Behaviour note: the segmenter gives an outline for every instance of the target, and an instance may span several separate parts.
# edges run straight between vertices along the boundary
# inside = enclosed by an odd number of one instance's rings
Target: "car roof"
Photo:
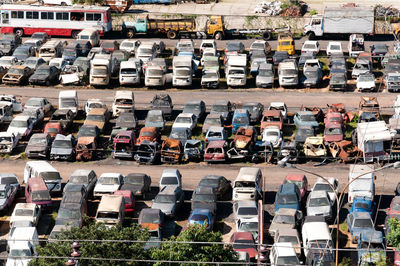
[[[178,171],[178,169],[171,168],[169,169],[164,169],[161,176],[170,175],[175,175],[173,176],[177,175]]]
[[[213,140],[212,142],[211,140],[207,146],[207,148],[216,148],[223,147],[225,145],[226,141],[224,140]]]
[[[100,178],[103,177],[118,177],[122,174],[118,173],[104,173],[102,174],[101,174]]]
[[[36,204],[34,203],[17,203],[15,206],[14,210],[19,209],[31,209],[33,210],[36,206]]]
[[[237,181],[243,180],[248,181],[250,178],[254,180],[257,174],[261,171],[260,168],[256,167],[241,167],[238,174],[236,178],[236,182]]]
[[[305,176],[304,174],[300,174],[290,173],[284,178],[287,180],[289,180],[302,181]]]
[[[292,243],[288,242],[283,242],[281,243],[276,243],[273,245],[277,254],[278,257],[284,257],[293,256],[297,256],[294,248]]]
[[[279,210],[274,214],[277,215],[288,215],[293,216],[295,215],[297,211],[295,209],[289,208],[279,208]]]
[[[239,200],[241,201],[237,201],[236,203],[238,207],[256,207],[257,209],[257,203],[253,200]]]
[[[310,198],[319,198],[328,197],[327,192],[322,190],[317,190],[319,191],[311,191],[309,195]]]
[[[98,207],[98,211],[115,211],[120,209],[121,204],[123,200],[123,196],[117,195],[109,195],[105,194],[107,195],[103,195],[100,201],[100,203]]]
[[[371,216],[369,212],[363,212],[355,211],[354,213],[353,211],[353,215],[355,219],[366,219],[371,218]]]
[[[223,176],[217,175],[207,175],[203,177],[202,180],[205,179],[209,179],[218,180],[223,178]]]
[[[79,176],[84,175],[88,175],[94,170],[84,169],[77,169],[70,175],[73,176]]]

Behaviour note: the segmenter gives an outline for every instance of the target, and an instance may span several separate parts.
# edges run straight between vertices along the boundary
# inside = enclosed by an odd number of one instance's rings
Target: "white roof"
[[[303,45],[304,46],[306,44],[311,44],[315,45],[319,42],[316,41],[308,40],[306,40]]]
[[[390,131],[388,127],[385,122],[386,121],[376,121],[374,122],[358,123],[357,126],[357,130],[358,148],[363,151],[364,149],[364,143],[367,142],[372,142],[387,141],[391,140],[391,136]]]
[[[123,196],[121,195],[103,195],[100,201],[97,212],[106,211],[104,212],[110,211],[114,211],[118,212],[120,208],[121,204],[121,203],[123,200]]]
[[[131,99],[135,96],[134,95],[132,91],[116,91],[115,96],[116,100],[118,98]]]
[[[364,173],[370,172],[375,169],[373,165],[359,165],[351,164],[349,167],[349,180],[350,180]],[[369,173],[362,176],[359,178],[366,179],[372,179],[374,175],[373,173]]]
[[[30,117],[31,116],[23,115],[19,115],[13,118],[15,119],[12,120],[21,121],[27,121]]]
[[[15,206],[14,210],[19,209],[27,209],[34,210],[36,206],[36,204],[34,203],[17,203]]]
[[[98,31],[98,29],[92,28],[85,28],[87,29],[83,29],[78,35],[82,35],[86,34],[84,35],[92,34],[94,32]]]
[[[120,65],[121,70],[122,69],[127,68],[136,68],[136,62],[132,60],[133,61],[129,60],[127,61],[122,61]]]
[[[240,168],[239,172],[235,181],[241,181],[239,180],[249,181],[249,179],[251,180],[255,180],[256,177],[259,172],[261,171],[260,168],[254,167],[243,167],[241,168]]]
[[[30,167],[36,167],[39,172],[40,169],[40,172],[47,171],[53,171],[58,172],[53,166],[46,161],[29,161],[25,164],[32,166]]]
[[[44,11],[72,11],[91,10],[106,11],[110,9],[110,7],[91,6],[85,5],[86,6],[81,5],[65,6],[48,6],[36,5],[38,6],[31,5],[27,5],[5,4],[1,6],[2,11],[3,10],[23,10]]]
[[[177,116],[180,117],[190,117],[190,119],[193,115],[193,113],[181,113]]]
[[[14,231],[11,238],[9,239],[12,240],[32,240],[32,235],[33,237],[36,231],[36,227],[16,227],[14,230]],[[18,242],[20,241],[16,241]]]
[[[77,91],[75,90],[63,90],[59,92],[59,97],[76,97],[77,95]]]
[[[308,241],[321,240],[331,240],[331,238],[328,226],[326,222],[305,222],[303,225],[302,230],[303,236],[307,237]],[[304,242],[304,237],[303,240]]]
[[[10,137],[14,134],[13,133],[5,132],[0,132],[0,137]]]
[[[101,174],[100,178],[105,177],[118,177],[122,174],[118,173],[104,173],[102,174]]]
[[[282,242],[280,243],[275,243],[274,246],[278,257],[290,257],[297,256],[294,248],[292,243],[288,242]]]

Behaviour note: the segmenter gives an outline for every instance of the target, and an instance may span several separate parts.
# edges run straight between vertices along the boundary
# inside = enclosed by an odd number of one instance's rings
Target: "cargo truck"
[[[173,61],[173,81],[172,79],[173,86],[191,86],[192,84],[192,78],[194,71],[193,65],[193,61],[191,56],[174,56]]]
[[[136,21],[129,21],[123,22],[122,27],[123,34],[125,34],[128,38],[132,38],[138,34],[150,35],[153,34],[166,34],[169,39],[175,39],[182,36],[187,36],[193,38],[214,38],[218,40],[232,37],[239,38],[251,35],[260,35],[263,39],[267,40],[271,39],[273,33],[281,31],[290,31],[289,27],[274,28],[242,29],[226,29],[224,25],[223,16],[210,16],[205,25],[197,25],[195,18],[173,19],[150,19],[148,15],[145,16],[139,16]]]
[[[90,85],[95,86],[105,86],[109,85],[111,76],[111,69],[112,65],[111,56],[110,54],[97,54],[93,59],[91,62],[90,73]]]
[[[246,85],[247,77],[247,55],[245,54],[236,54],[238,55],[233,55],[229,56],[227,61],[225,65],[225,73],[227,85],[232,87],[237,86],[244,86]]]
[[[400,26],[399,24],[390,24],[389,22],[376,20],[375,15],[375,11],[373,8],[355,7],[345,7],[347,8],[340,7],[336,8],[326,7],[323,15],[316,15],[312,16],[310,22],[304,26],[304,34],[309,36],[310,40],[311,39],[328,35],[351,34],[362,34],[366,35],[383,34],[399,34]]]

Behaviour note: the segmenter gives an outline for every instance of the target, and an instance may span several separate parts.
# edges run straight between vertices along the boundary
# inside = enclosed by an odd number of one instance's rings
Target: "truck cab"
[[[212,16],[207,20],[206,27],[207,31],[207,35],[211,36],[218,40],[219,40],[223,39],[224,35],[224,25],[222,16]]]
[[[313,15],[310,20],[309,23],[304,26],[304,34],[307,35],[322,36],[323,34],[323,17],[318,15]]]
[[[230,55],[225,65],[225,73],[228,87],[229,86],[244,86],[246,85],[247,77],[247,55],[245,54],[237,54],[235,55]]]
[[[294,40],[290,33],[282,33],[278,35],[277,51],[287,51],[289,55],[294,55],[295,51],[295,45]]]
[[[173,61],[173,86],[188,86],[192,85],[192,78],[194,70],[193,65],[193,61],[191,56],[185,56],[174,56]]]

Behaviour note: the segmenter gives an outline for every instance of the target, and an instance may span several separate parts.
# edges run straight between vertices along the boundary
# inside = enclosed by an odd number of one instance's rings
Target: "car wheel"
[[[45,84],[46,86],[50,86],[50,81],[48,80],[46,80]]]

